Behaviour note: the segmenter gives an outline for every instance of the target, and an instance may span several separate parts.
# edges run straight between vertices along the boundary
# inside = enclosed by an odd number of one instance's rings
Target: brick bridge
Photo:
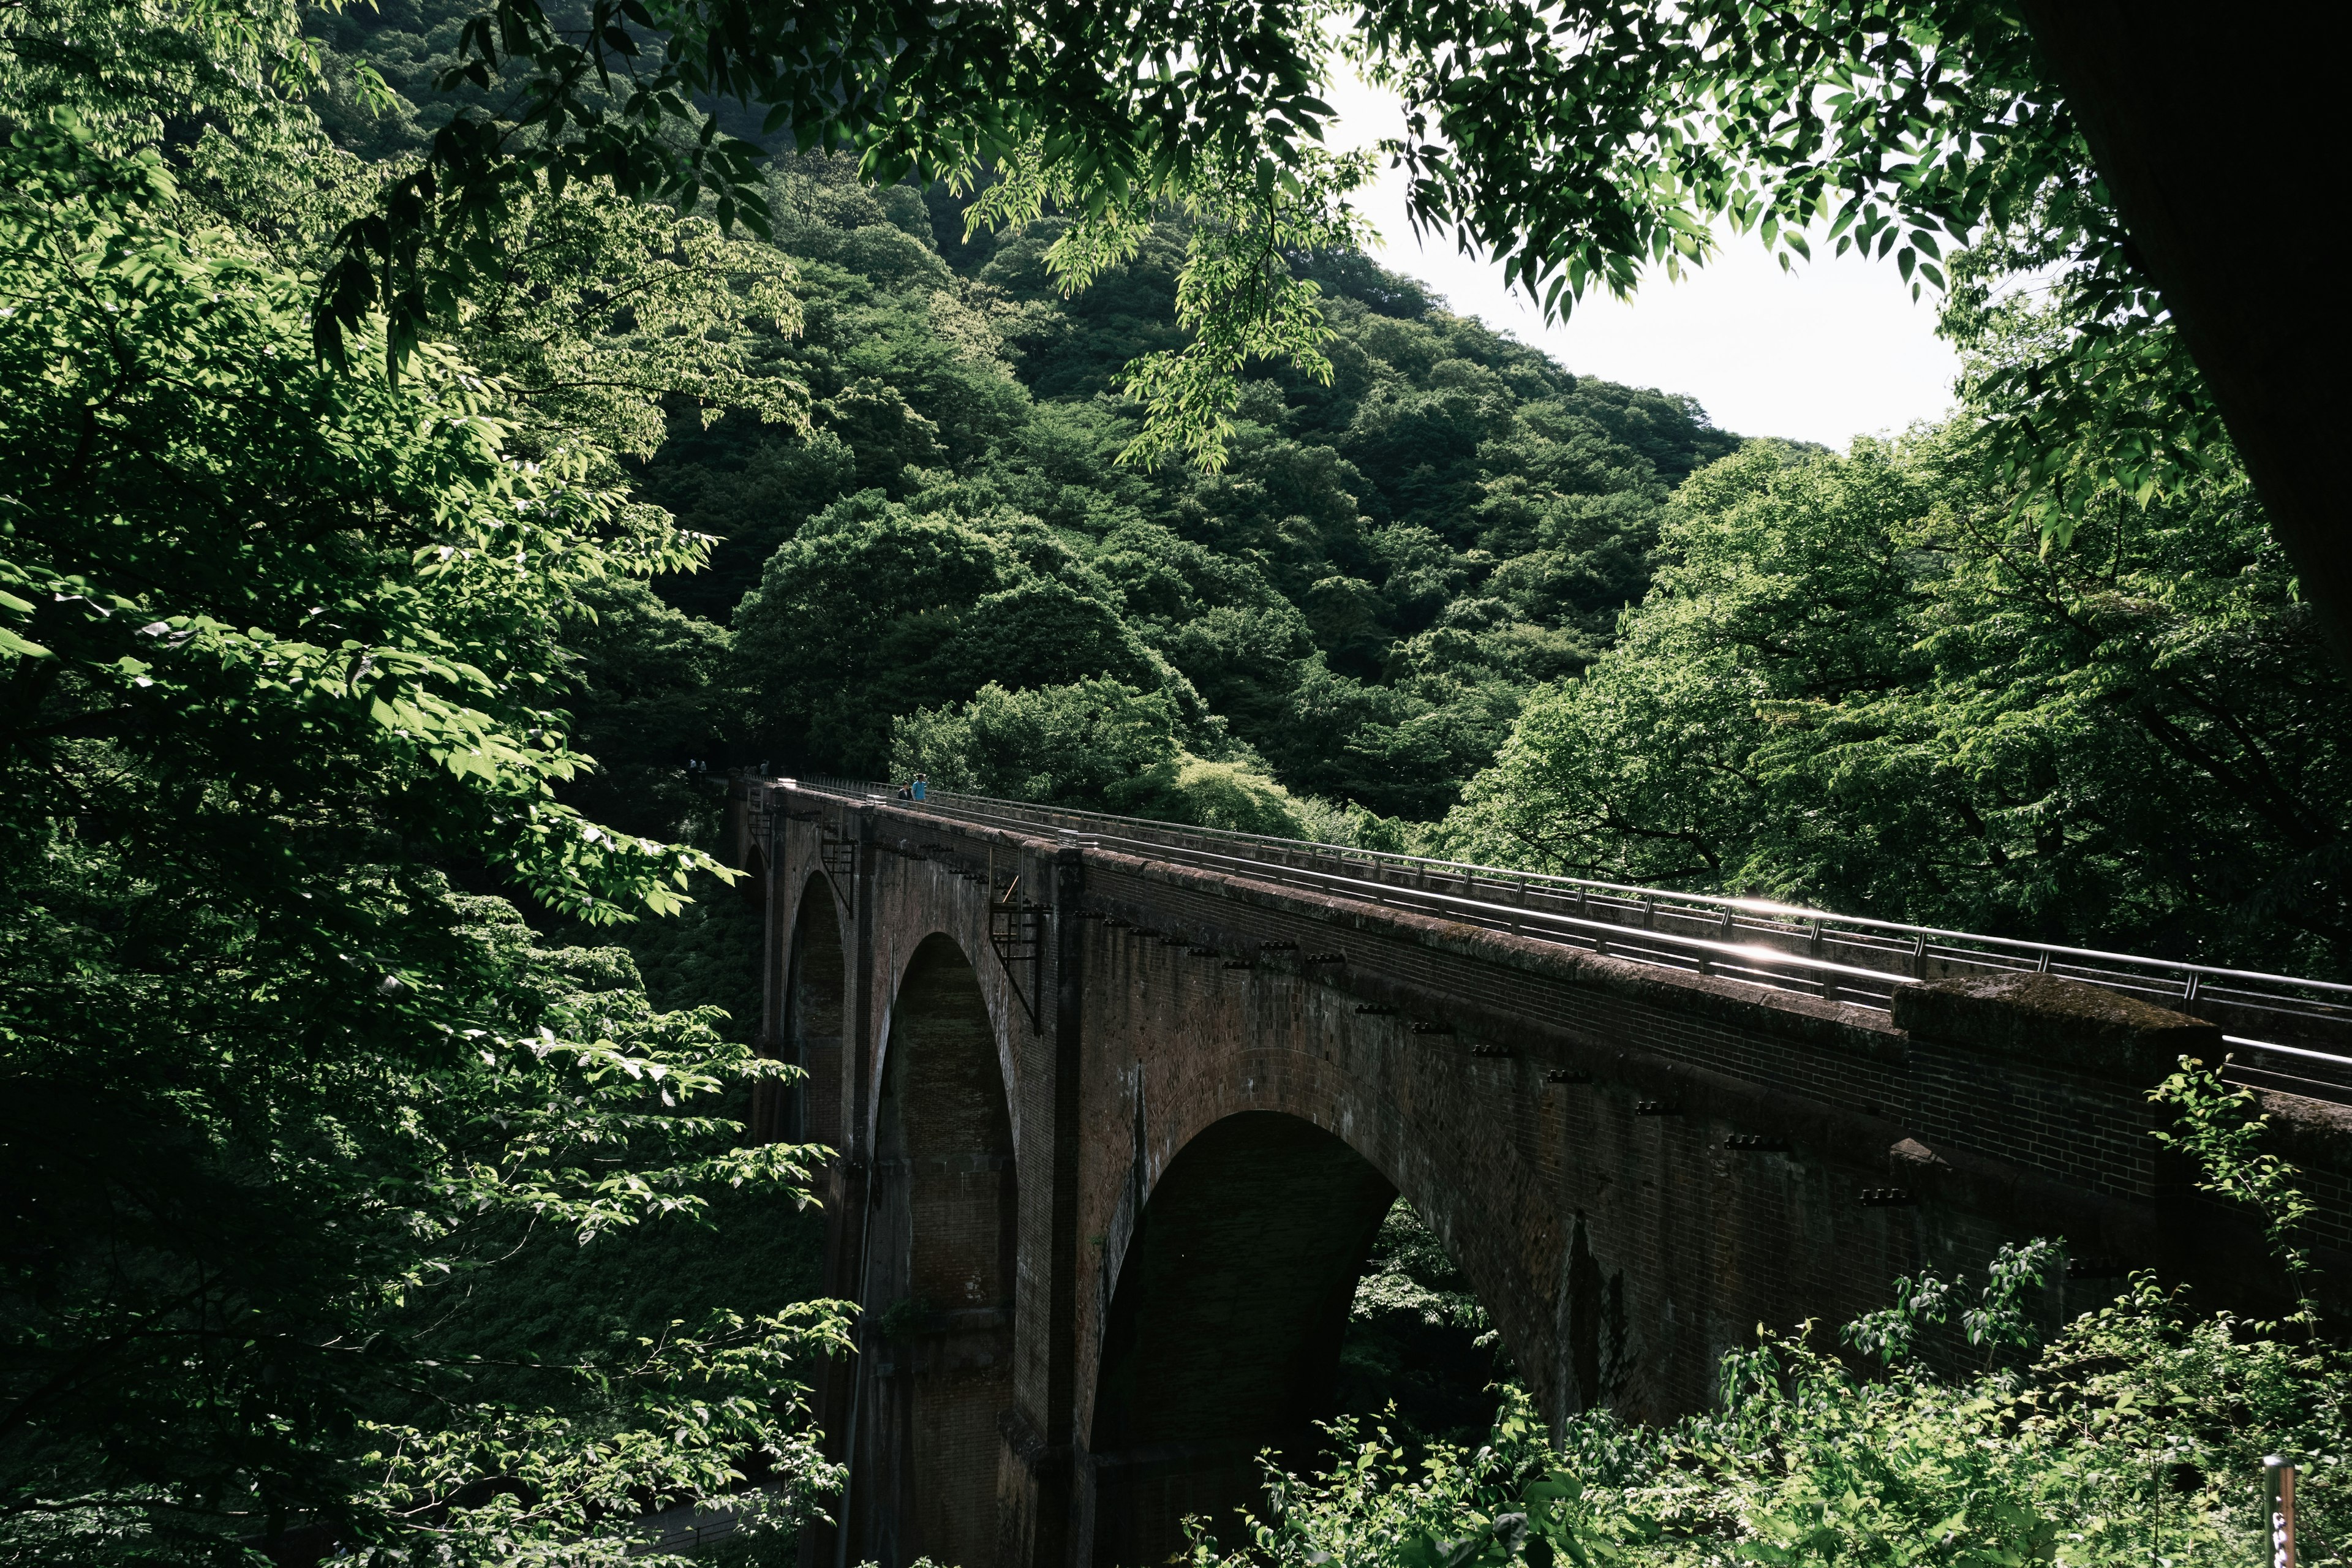
[[[837,1529],[804,1537],[806,1568],[933,1560],[967,1568],[1079,1568],[1164,1562],[1188,1512],[1220,1518],[1254,1496],[1260,1449],[1311,1459],[1357,1279],[1382,1215],[1401,1194],[1421,1214],[1475,1288],[1539,1408],[1554,1417],[1601,1403],[1635,1417],[1667,1417],[1707,1402],[1718,1357],[1766,1323],[1842,1320],[1885,1302],[1897,1274],[1978,1268],[2002,1239],[2060,1236],[2071,1259],[2050,1306],[2069,1312],[2112,1297],[2120,1270],[2145,1263],[2223,1291],[2265,1275],[2255,1237],[2160,1159],[2144,1092],[2185,1051],[2260,1086],[2324,1211],[2313,1238],[2336,1282],[2352,1248],[2352,990],[1848,921],[1738,900],[1699,899],[947,796],[921,804],[776,779],[737,783],[730,809],[737,856],[765,913],[765,1047],[808,1075],[755,1108],[758,1133],[828,1143],[826,1289],[863,1305],[859,1356],[831,1368],[819,1395],[826,1432],[853,1469]]]

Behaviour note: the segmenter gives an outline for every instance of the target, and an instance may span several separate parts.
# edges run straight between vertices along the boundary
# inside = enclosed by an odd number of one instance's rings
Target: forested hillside
[[[1501,742],[1526,689],[1588,663],[1623,605],[1640,597],[1667,488],[1734,444],[1675,399],[1579,381],[1511,342],[1434,307],[1409,285],[1352,258],[1323,268],[1335,305],[1334,385],[1254,382],[1226,471],[1131,473],[1113,464],[1134,422],[1107,393],[1110,375],[1144,345],[1171,333],[1174,240],[1163,236],[1123,275],[1064,302],[1036,261],[1050,232],[1010,235],[961,277],[909,246],[905,271],[835,269],[883,247],[859,238],[887,226],[878,203],[840,182],[783,175],[791,208],[816,216],[779,237],[800,255],[810,328],[790,351],[819,396],[818,433],[809,443],[696,441],[652,464],[647,481],[691,523],[750,543],[708,584],[680,584],[713,611],[732,608],[740,670],[761,732],[802,766],[879,772],[894,717],[968,700],[987,683],[1030,689],[1107,676],[1171,703],[1181,744],[1208,759],[1265,764],[1290,787],[1416,818],[1436,815]]]
[[[932,224],[961,229],[949,204],[859,189],[845,163],[810,159],[775,179],[806,325],[769,351],[812,388],[814,427],[806,436],[762,430],[741,417],[677,433],[645,469],[644,488],[688,525],[722,537],[709,573],[661,585],[669,603],[735,635],[722,674],[745,703],[732,754],[791,768],[877,776],[889,765],[893,720],[967,701],[990,684],[1023,691],[1108,678],[1165,704],[1164,738],[1204,759],[1269,772],[1293,789],[1415,819],[1440,814],[1501,743],[1528,689],[1582,668],[1642,591],[1669,487],[1733,445],[1685,400],[1583,382],[1356,258],[1324,265],[1339,332],[1334,384],[1254,383],[1226,471],[1130,472],[1114,463],[1136,420],[1108,391],[1111,374],[1138,351],[1172,335],[1173,238],[1162,236],[1135,266],[1071,301],[1058,297],[1036,259],[1054,226],[940,255]],[[1045,753],[979,770],[972,785],[1016,790],[1026,765],[1066,798],[1092,793]]]
[[[1110,393],[1114,376],[1135,354],[1178,341],[1172,301],[1182,234],[1164,225],[1136,261],[1073,299],[1062,298],[1041,261],[1059,222],[966,239],[961,206],[941,191],[863,187],[847,159],[785,159],[770,180],[777,249],[792,259],[800,326],[745,339],[751,366],[807,385],[812,424],[803,432],[735,414],[707,428],[683,410],[639,477],[642,492],[719,540],[708,572],[657,584],[662,598],[705,627],[646,617],[642,637],[687,658],[681,639],[706,647],[718,707],[651,728],[632,721],[625,747],[876,775],[888,766],[894,719],[968,700],[988,685],[1034,690],[1107,677],[1168,703],[1175,722],[1155,743],[1275,776],[1292,790],[1412,819],[1440,816],[1502,742],[1528,690],[1586,666],[1646,586],[1661,514],[1672,486],[1738,446],[1687,399],[1580,379],[1358,256],[1302,258],[1338,328],[1331,384],[1273,374],[1252,384],[1223,472],[1118,468],[1139,416]],[[349,108],[334,123],[348,146],[371,154],[412,145],[442,109],[428,82],[465,7],[444,3],[344,17],[334,40],[427,107],[388,121]],[[995,766],[970,782],[1008,789],[1023,780]],[[1032,757],[1059,794],[1089,793]]]

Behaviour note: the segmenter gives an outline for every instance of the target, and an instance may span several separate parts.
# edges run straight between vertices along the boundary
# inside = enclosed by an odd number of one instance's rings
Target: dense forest
[[[6,25],[0,184],[0,1139],[11,1175],[0,1323],[0,1555],[11,1561],[620,1562],[627,1520],[670,1500],[731,1497],[782,1531],[835,1483],[803,1400],[813,1362],[845,1348],[845,1308],[814,1300],[814,1148],[739,1145],[751,1088],[788,1070],[757,1056],[753,929],[712,851],[729,770],[905,776],[960,788],[2338,978],[2352,972],[2352,692],[2219,436],[2188,478],[2098,488],[2064,517],[1987,453],[2015,438],[2020,380],[2064,324],[2003,280],[1998,247],[1952,258],[1945,324],[1971,363],[1950,420],[1832,451],[1717,430],[1690,398],[1580,377],[1346,246],[1272,250],[1272,277],[1320,310],[1319,359],[1251,358],[1216,450],[1159,465],[1123,461],[1150,418],[1128,367],[1199,341],[1184,284],[1223,208],[1169,203],[1080,290],[1055,259],[1097,216],[1081,202],[973,226],[992,184],[878,179],[724,105],[711,131],[765,139],[766,236],[602,177],[508,180],[412,291],[353,314],[338,359],[319,302],[398,186],[506,101],[460,0],[190,13],[46,0]],[[2106,1315],[2053,1329],[2016,1306],[2046,1256],[2007,1254],[1964,1317],[1958,1282],[1919,1281],[1832,1353],[1800,1334],[1733,1358],[1720,1412],[1663,1435],[1585,1417],[1550,1447],[1443,1249],[1400,1208],[1359,1289],[1331,1474],[1287,1481],[1288,1510],[1248,1551],[1270,1563],[1690,1562],[2227,1562],[2262,1433],[2340,1457],[2351,1383],[2309,1304],[2284,1327],[2203,1315],[2144,1279]],[[2293,1224],[2292,1172],[2252,1160],[2248,1106],[2187,1073],[2169,1090],[2212,1182]],[[2339,1457],[2314,1471],[2312,1518],[2336,1530]],[[690,1269],[710,1225],[754,1242]]]

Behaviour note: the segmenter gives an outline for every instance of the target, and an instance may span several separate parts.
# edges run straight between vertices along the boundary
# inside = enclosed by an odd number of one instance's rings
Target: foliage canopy
[[[725,1039],[715,1008],[655,1014],[624,952],[547,948],[486,885],[588,926],[679,909],[688,874],[719,869],[702,851],[599,827],[557,795],[589,764],[566,742],[564,637],[590,584],[693,564],[701,545],[594,478],[605,460],[576,441],[521,456],[508,392],[443,346],[424,344],[400,384],[320,366],[308,350],[307,282],[259,247],[172,222],[178,191],[155,155],[110,156],[63,114],[15,131],[0,163],[0,1026],[11,1199],[0,1322],[0,1532],[11,1555],[87,1562],[222,1561],[256,1550],[346,1549],[378,1561],[616,1560],[626,1545],[614,1525],[648,1500],[729,1493],[756,1457],[796,1509],[830,1476],[804,1421],[801,1363],[842,1340],[832,1306],[786,1303],[633,1340],[576,1335],[526,1361],[481,1353],[475,1328],[436,1309],[526,1247],[588,1246],[730,1185],[801,1188],[813,1151],[737,1147],[727,1100],[786,1070]]]
[[[1511,0],[1511,4],[1181,5],[1141,13],[1076,5],[765,7],[740,0],[649,8],[635,0],[596,0],[575,16],[530,0],[499,0],[463,27],[439,85],[502,92],[435,132],[424,163],[340,234],[319,317],[320,343],[332,355],[369,309],[388,310],[397,352],[446,310],[457,271],[491,264],[495,230],[523,193],[603,179],[625,196],[656,195],[772,233],[759,145],[723,128],[730,100],[802,150],[853,149],[871,181],[993,182],[970,213],[977,225],[1067,216],[1048,268],[1074,290],[1136,254],[1156,213],[1181,210],[1196,221],[1177,297],[1191,342],[1133,360],[1124,384],[1152,409],[1129,454],[1221,462],[1245,364],[1261,357],[1321,374],[1326,335],[1313,283],[1293,278],[1292,253],[1351,248],[1363,233],[1349,199],[1369,168],[1318,145],[1335,113],[1318,94],[1344,58],[1402,96],[1408,130],[1383,150],[1409,171],[1412,221],[1491,253],[1551,312],[1707,258],[1717,223],[1756,234],[1787,263],[1811,255],[1809,234],[1893,261],[1904,277],[1948,288],[1946,246],[1972,247],[2056,271],[2059,328],[2042,356],[2000,372],[1984,455],[2042,528],[2062,538],[2099,494],[2168,495],[2209,469],[2220,422],[2099,180],[2082,134],[2010,0],[1916,0],[1875,6],[1714,0],[1665,7],[1637,0]]]

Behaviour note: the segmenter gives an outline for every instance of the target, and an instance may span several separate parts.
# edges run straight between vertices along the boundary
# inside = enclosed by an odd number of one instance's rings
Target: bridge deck
[[[802,779],[799,787],[983,826],[1072,835],[1077,842],[1516,932],[1608,955],[1886,1011],[1896,989],[1923,981],[2038,971],[2096,984],[2220,1025],[2232,1053],[2222,1075],[2232,1081],[2352,1104],[2352,985],[1857,918],[1757,900],[1611,883],[932,790],[920,805],[895,798],[895,786],[860,780]]]

